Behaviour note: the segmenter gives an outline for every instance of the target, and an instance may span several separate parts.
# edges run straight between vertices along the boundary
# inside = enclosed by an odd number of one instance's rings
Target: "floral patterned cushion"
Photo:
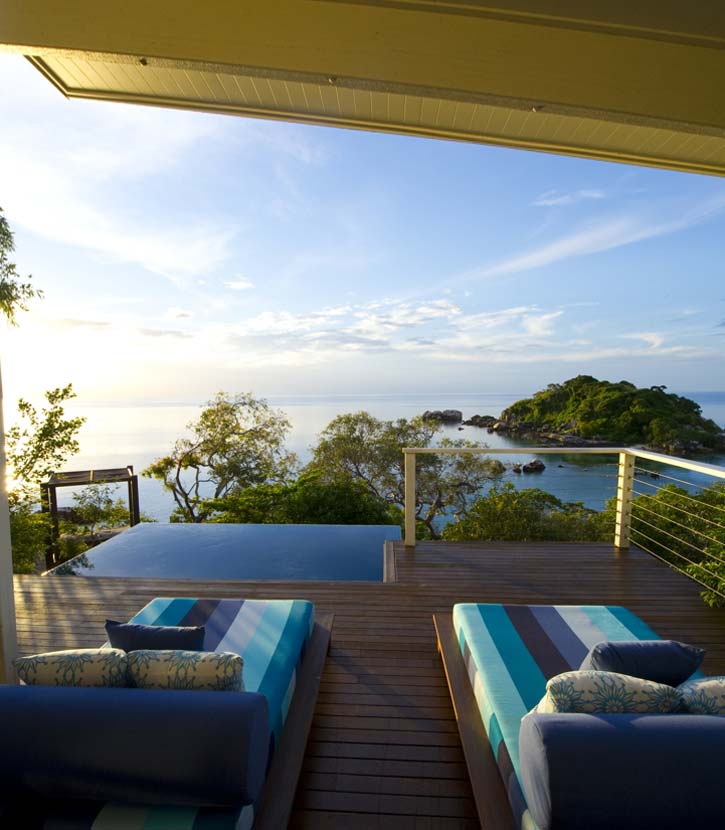
[[[546,694],[535,710],[539,713],[588,713],[592,714],[643,713],[669,713],[677,711],[681,705],[681,693],[677,688],[617,673],[589,670],[560,673],[548,681]]]
[[[238,654],[224,652],[207,652],[176,650],[139,650],[128,653],[129,676],[133,685],[145,689],[167,689],[221,691],[244,691],[242,674],[243,660]]]
[[[123,650],[99,647],[98,649],[82,649],[58,651],[17,658],[14,663],[18,676],[25,684],[36,685],[98,687],[122,687],[127,685],[127,656]]]
[[[725,714],[725,676],[714,676],[690,680],[680,685],[678,690],[682,696],[684,711],[693,714]]]

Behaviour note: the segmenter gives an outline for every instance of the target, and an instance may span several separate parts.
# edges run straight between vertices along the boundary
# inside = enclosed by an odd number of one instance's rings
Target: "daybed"
[[[725,805],[718,780],[722,750],[725,745],[725,717],[670,714],[632,715],[532,714],[521,720],[543,697],[549,677],[578,668],[592,645],[605,640],[658,640],[652,629],[625,608],[612,606],[535,606],[459,603],[451,616],[435,615],[434,620],[482,827],[492,830],[515,828],[550,830],[595,830],[599,828],[708,828],[722,824]]]
[[[315,617],[312,603],[299,600],[257,600],[156,598],[130,621],[150,625],[205,626],[204,651],[235,652],[243,657],[244,692],[231,692],[28,686],[0,686],[0,827],[111,830],[210,830],[287,827],[332,626],[332,616]]]

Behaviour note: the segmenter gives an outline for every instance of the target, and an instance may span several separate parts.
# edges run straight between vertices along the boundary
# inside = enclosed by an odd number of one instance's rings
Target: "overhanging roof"
[[[219,0],[215,2],[127,0],[123,3],[99,4],[90,0],[5,0],[0,25],[0,49],[23,53],[67,96],[127,101],[472,141],[725,175],[725,97],[720,90],[725,73],[725,19],[720,2],[704,0],[687,4],[673,0],[609,0],[511,0],[506,3],[447,0]]]

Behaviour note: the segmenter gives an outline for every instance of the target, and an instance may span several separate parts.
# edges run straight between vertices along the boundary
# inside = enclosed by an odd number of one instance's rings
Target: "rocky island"
[[[626,381],[615,382],[601,381],[591,376],[581,375],[559,384],[551,384],[531,397],[517,402],[503,411],[498,419],[487,416],[475,416],[462,423],[486,428],[490,431],[547,445],[568,447],[577,446],[638,445],[676,455],[682,455],[725,450],[725,431],[713,421],[702,416],[700,406],[693,400],[667,392],[665,385],[640,388]]]

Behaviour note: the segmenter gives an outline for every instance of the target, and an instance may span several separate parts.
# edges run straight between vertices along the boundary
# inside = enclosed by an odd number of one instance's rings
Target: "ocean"
[[[81,451],[66,464],[68,470],[97,469],[130,465],[139,473],[156,458],[169,453],[176,439],[185,434],[187,424],[198,417],[203,404],[158,403],[145,405],[103,404],[67,407],[67,415],[84,415],[87,420],[79,436]],[[429,409],[459,408],[466,419],[475,414],[498,416],[501,411],[525,395],[481,394],[471,393],[445,394],[283,397],[269,396],[269,403],[285,412],[292,424],[286,445],[304,462],[308,460],[319,433],[338,414],[364,410],[382,419],[409,418]],[[612,456],[577,457],[564,454],[543,456],[546,470],[541,474],[520,475],[508,471],[503,478],[518,487],[535,486],[548,491],[564,501],[582,501],[586,506],[599,509],[616,493],[616,458]],[[142,512],[158,521],[167,521],[173,509],[173,499],[156,480],[140,477],[140,500]],[[506,465],[530,460],[531,456],[521,444],[478,428],[450,426],[441,431],[441,437],[463,437],[497,447],[522,446],[521,455],[500,456]],[[725,392],[681,392],[702,405],[703,414],[725,427]],[[710,482],[680,470],[673,470],[672,475],[697,485]],[[60,505],[72,504],[72,489],[66,487],[59,492]],[[725,455],[702,458],[712,463],[725,465]]]

